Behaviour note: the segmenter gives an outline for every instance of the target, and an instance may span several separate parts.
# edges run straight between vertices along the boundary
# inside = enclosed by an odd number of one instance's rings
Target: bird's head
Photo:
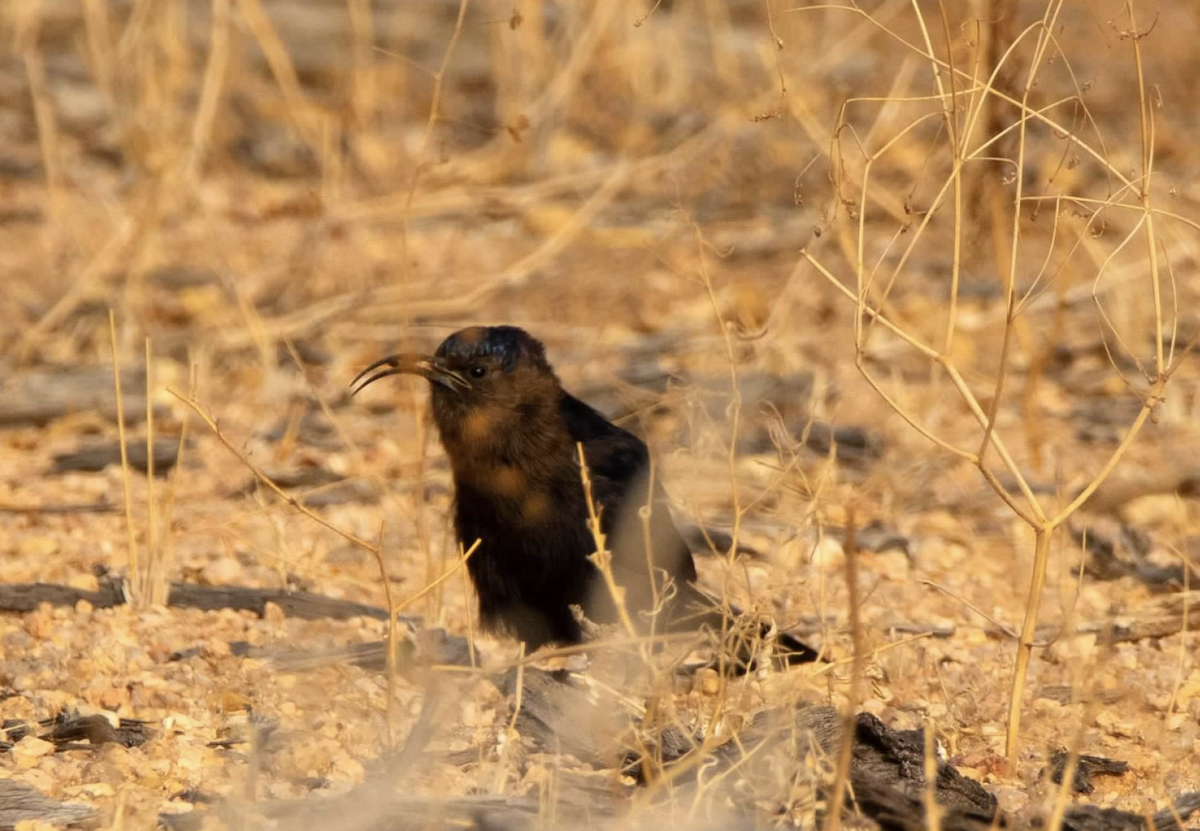
[[[487,434],[518,426],[558,403],[561,386],[546,358],[543,345],[521,328],[510,326],[464,328],[446,338],[433,355],[402,353],[389,356],[370,364],[352,383],[356,394],[378,379],[399,374],[418,374],[430,381],[435,419],[444,439],[465,434],[466,438],[482,440]]]

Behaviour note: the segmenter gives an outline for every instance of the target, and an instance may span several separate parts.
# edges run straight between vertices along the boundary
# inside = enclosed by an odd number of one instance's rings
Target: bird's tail
[[[674,606],[676,612],[671,621],[671,629],[705,629],[717,635],[726,632],[725,641],[720,647],[733,656],[740,672],[755,670],[765,643],[771,642],[773,626],[771,622],[753,618],[735,606],[723,604],[691,584],[687,584]],[[788,666],[819,661],[821,652],[788,632],[776,631],[773,638],[773,658],[779,665]]]

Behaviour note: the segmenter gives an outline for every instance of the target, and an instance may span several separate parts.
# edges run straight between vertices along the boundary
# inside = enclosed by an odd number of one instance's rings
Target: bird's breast
[[[525,533],[549,523],[555,514],[556,497],[560,502],[564,499],[563,489],[527,467],[510,462],[500,461],[481,462],[477,461],[460,470],[455,470],[456,497],[460,506],[469,504],[478,515],[492,517],[499,530]]]

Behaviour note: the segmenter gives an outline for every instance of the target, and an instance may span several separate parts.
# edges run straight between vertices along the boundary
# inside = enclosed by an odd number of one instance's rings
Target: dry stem
[[[216,421],[192,396],[185,397],[168,387],[169,392],[199,416],[218,440],[263,484],[295,510],[354,545],[366,550],[376,560],[389,611],[388,650],[389,745],[395,737],[392,704],[398,671],[395,659],[397,614],[440,585],[464,565],[480,544],[479,539],[451,568],[401,603],[395,603],[391,593],[390,582],[382,550],[383,530],[381,525],[379,543],[372,543],[353,534],[324,519],[278,485],[258,467],[224,435]]]
[[[110,308],[109,315],[111,352],[113,363],[118,429],[118,438],[121,458],[122,478],[125,507],[125,516],[130,592],[135,602],[140,600],[140,581],[139,558],[134,532],[132,511],[131,478],[126,441],[124,411],[114,313]]]
[[[579,459],[581,480],[588,510],[588,527],[592,534],[596,550],[589,558],[600,572],[616,608],[618,617],[630,638],[637,639],[638,633],[627,609],[625,588],[616,582],[612,569],[612,554],[607,548],[606,539],[593,497],[591,478],[587,465],[583,442],[577,442],[577,450]],[[643,657],[648,658],[647,646],[643,644]]]
[[[801,254],[829,283],[856,303],[855,332],[856,364],[866,380],[895,412],[930,441],[976,466],[1000,499],[1035,531],[1034,562],[1012,681],[1005,749],[1011,761],[1016,759],[1020,730],[1021,701],[1034,640],[1052,533],[1091,497],[1123,457],[1163,396],[1165,384],[1179,363],[1169,364],[1164,350],[1164,312],[1160,289],[1158,244],[1152,219],[1161,212],[1152,206],[1149,187],[1153,171],[1153,114],[1148,102],[1133,4],[1127,5],[1135,65],[1138,73],[1142,127],[1142,170],[1136,185],[1099,151],[1048,115],[1065,100],[1034,110],[1028,103],[1042,68],[1052,56],[1062,53],[1053,33],[1062,7],[1062,0],[1048,0],[1041,19],[1021,32],[1002,54],[983,87],[953,63],[948,42],[946,59],[936,56],[919,5],[914,2],[911,8],[923,36],[923,47],[907,42],[860,8],[838,8],[862,16],[929,62],[933,72],[937,94],[951,139],[952,169],[910,236],[910,241],[882,287],[876,292],[866,266],[868,200],[879,199],[871,185],[875,165],[928,116],[920,116],[875,150],[867,147],[848,124],[849,107],[875,99],[851,99],[842,106],[830,153],[839,176],[844,176],[843,133],[852,137],[864,159],[857,201],[855,257],[856,289],[851,289],[807,252]],[[1116,247],[1120,250],[1139,229],[1144,232],[1154,300],[1155,370],[1146,374],[1151,387],[1142,396],[1142,407],[1119,444],[1097,473],[1064,508],[1052,512],[1036,497],[1023,471],[998,434],[997,419],[1009,368],[1011,338],[1020,312],[1027,310],[1032,288],[1018,300],[1016,291],[1021,250],[1022,206],[1047,197],[1024,195],[1026,129],[1032,121],[1053,129],[1099,162],[1120,187],[1107,200],[1093,200],[1101,207],[1135,208],[1120,200],[1133,191],[1138,197],[1140,215],[1133,231]],[[1006,274],[1003,342],[987,406],[981,405],[951,357],[957,307],[957,280],[962,255],[961,180],[965,163],[985,158],[983,152],[1010,131],[1016,131],[1015,187]],[[979,443],[974,453],[926,429],[918,415],[908,412],[873,376],[866,364],[871,333],[876,326],[886,329],[944,371],[980,427]],[[950,188],[954,188],[954,236],[952,286],[942,350],[925,343],[903,324],[894,322],[886,304],[888,296]],[[1016,47],[1029,36],[1036,36],[1024,87],[1018,100],[995,88],[995,81],[1015,54]],[[970,149],[965,145],[992,98],[1017,107],[1017,121]],[[989,449],[994,451],[1021,494],[1018,502],[986,463]],[[956,110],[960,97],[969,99],[964,129],[957,129]],[[1113,326],[1107,323],[1124,352],[1132,354]],[[961,92],[953,81],[960,76],[972,86]],[[1088,201],[1085,197],[1057,195],[1054,199]],[[949,72],[950,90],[943,85],[942,71]],[[1098,279],[1115,252],[1099,267]],[[1109,321],[1097,298],[1101,319]]]
[[[840,831],[842,810],[849,785],[849,777],[855,739],[857,716],[857,708],[860,698],[866,656],[860,615],[857,567],[856,529],[853,510],[849,510],[846,523],[845,560],[845,575],[848,595],[847,599],[853,645],[853,654],[850,685],[843,717],[842,735],[832,791],[829,801],[826,831]]]

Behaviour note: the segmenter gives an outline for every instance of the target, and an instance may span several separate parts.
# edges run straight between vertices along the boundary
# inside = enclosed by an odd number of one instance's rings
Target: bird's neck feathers
[[[435,421],[457,479],[475,479],[477,475],[490,476],[497,465],[518,465],[533,468],[570,446],[570,438],[563,429],[560,412],[564,391],[555,375],[530,372],[529,377],[511,378],[508,383],[473,400],[435,402]]]

